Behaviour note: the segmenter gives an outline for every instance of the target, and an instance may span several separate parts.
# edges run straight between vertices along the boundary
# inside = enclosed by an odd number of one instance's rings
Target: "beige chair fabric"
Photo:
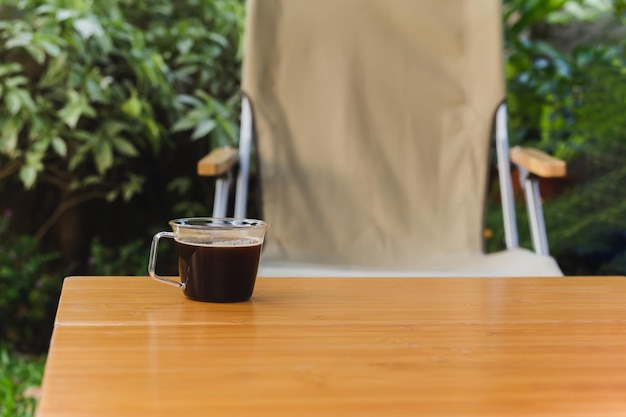
[[[504,96],[500,0],[248,0],[242,90],[251,99],[262,180],[263,216],[270,224],[260,275],[524,275],[562,275],[553,259],[518,249],[495,255],[483,254],[483,224],[490,137],[494,113]]]

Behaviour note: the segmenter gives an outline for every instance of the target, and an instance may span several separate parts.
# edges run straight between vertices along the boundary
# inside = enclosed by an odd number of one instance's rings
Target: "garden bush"
[[[619,20],[623,7],[623,2],[601,3],[579,0],[555,0],[541,1],[519,0],[504,0],[507,96],[510,118],[509,122],[512,144],[531,144],[567,161],[574,160],[590,148],[596,147],[599,142],[614,142],[619,139],[608,130],[615,130],[624,119],[622,108],[623,84],[619,80],[624,71],[624,45],[622,37],[624,27]],[[578,26],[580,31],[594,34],[577,39],[563,39],[558,33],[574,26]],[[609,93],[616,100],[602,96]],[[566,12],[568,6],[574,11]]]
[[[168,218],[206,214],[210,211],[210,184],[200,180],[195,173],[196,161],[216,145],[237,143],[237,117],[240,99],[239,82],[244,6],[243,0],[5,0],[0,5],[0,212],[13,213],[0,244],[12,246],[11,251],[0,254],[0,295],[2,303],[2,339],[8,339],[22,350],[42,351],[46,348],[36,339],[35,323],[49,329],[62,278],[71,274],[145,274],[150,239],[154,231],[166,229]],[[43,340],[50,331],[42,331]]]
[[[626,229],[623,183],[624,179],[623,157],[626,153],[626,138],[621,128],[626,120],[624,109],[625,85],[622,80],[626,71],[626,48],[623,40],[626,28],[623,24],[624,1],[596,2],[582,0],[504,0],[507,96],[510,117],[509,126],[512,143],[537,147],[568,161],[568,174],[563,193],[544,200],[544,209],[551,251],[566,275],[625,274],[623,266],[626,248],[623,237]],[[486,222],[495,233],[489,243],[490,250],[501,248],[503,236],[499,208],[492,204]],[[521,204],[518,209],[521,246],[531,247],[525,207]]]
[[[14,346],[23,351],[34,352],[42,352],[46,350],[51,333],[52,323],[60,288],[60,283],[51,272],[52,261],[57,258],[57,254],[40,252],[36,240],[30,236],[16,235],[12,232],[10,226],[12,213],[6,212],[0,216],[0,342],[8,341]]]
[[[36,357],[29,357],[17,353],[0,341],[0,417],[29,417],[33,415],[36,407],[36,394],[29,395],[29,390],[38,387],[41,383],[45,358],[44,356]]]
[[[85,264],[90,239],[102,233],[108,242],[128,241],[150,230],[151,224],[179,214],[206,213],[205,190],[195,174],[195,162],[214,145],[236,143],[240,50],[240,38],[243,22],[243,1],[210,0],[160,1],[106,0],[95,2],[82,0],[5,0],[0,8],[0,152],[0,209],[20,207],[15,220],[16,228],[58,249],[65,260]]]

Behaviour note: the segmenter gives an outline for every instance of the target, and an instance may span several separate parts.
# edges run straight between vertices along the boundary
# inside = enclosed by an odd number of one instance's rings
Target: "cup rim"
[[[185,217],[187,218],[182,218],[170,220],[169,223],[172,227],[176,227],[195,230],[208,229],[218,229],[222,230],[227,229],[258,229],[267,227],[268,223],[262,220],[246,218],[222,217]]]

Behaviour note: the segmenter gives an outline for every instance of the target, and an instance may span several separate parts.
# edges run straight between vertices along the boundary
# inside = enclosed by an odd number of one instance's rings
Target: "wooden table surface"
[[[232,304],[199,303],[185,299],[181,291],[142,277],[72,277],[65,280],[36,416],[346,416],[626,416],[626,277],[501,278],[259,278],[252,301]]]

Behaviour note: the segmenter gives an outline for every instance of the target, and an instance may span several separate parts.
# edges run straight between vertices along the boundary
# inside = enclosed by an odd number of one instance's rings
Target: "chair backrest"
[[[264,258],[300,262],[405,268],[417,267],[430,257],[445,254],[483,252],[483,224],[490,141],[494,112],[504,98],[501,11],[500,0],[248,0],[243,77],[243,91],[251,100],[262,181],[263,217],[271,223]]]

